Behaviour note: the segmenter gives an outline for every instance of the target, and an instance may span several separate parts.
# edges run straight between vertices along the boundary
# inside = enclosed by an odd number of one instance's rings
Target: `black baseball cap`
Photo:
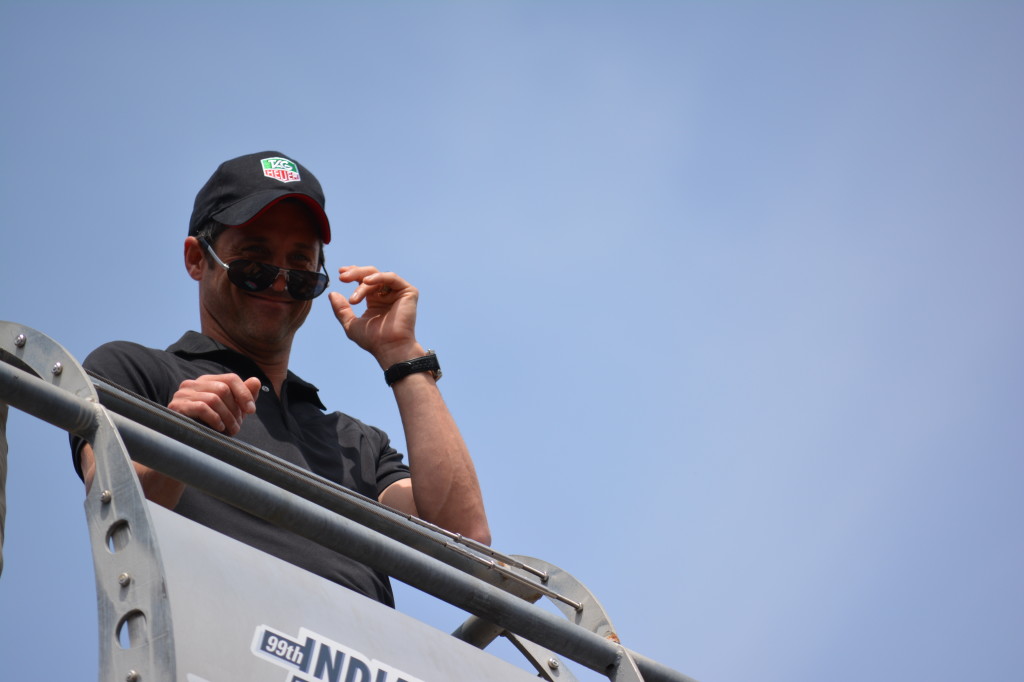
[[[331,236],[329,222],[324,209],[325,198],[320,184],[313,174],[296,161],[277,151],[267,151],[234,158],[221,164],[196,196],[188,234],[195,237],[201,227],[211,219],[225,225],[240,227],[254,218],[262,211],[285,198],[298,199],[307,205],[319,222],[319,229],[323,243],[329,243]]]

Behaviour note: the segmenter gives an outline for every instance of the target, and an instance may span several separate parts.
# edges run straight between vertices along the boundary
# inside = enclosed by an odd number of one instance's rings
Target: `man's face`
[[[232,284],[223,268],[207,260],[200,283],[200,300],[203,332],[247,354],[256,356],[289,350],[293,336],[308,315],[312,302],[293,299],[286,289],[284,276],[280,275],[270,288],[259,292],[247,292]],[[316,271],[319,265],[320,239],[313,216],[303,204],[285,199],[275,204],[243,227],[229,227],[219,236],[213,249],[225,264],[241,258],[290,269]]]

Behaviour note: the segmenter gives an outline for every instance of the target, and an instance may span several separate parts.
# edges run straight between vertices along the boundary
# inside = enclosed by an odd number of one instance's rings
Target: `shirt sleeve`
[[[374,427],[370,427],[380,434],[382,441],[377,467],[377,498],[390,485],[398,481],[411,476],[409,468],[405,462],[402,454],[392,447],[386,433]]]
[[[164,353],[131,342],[117,341],[102,345],[88,355],[83,364],[84,368],[98,375],[109,382],[165,406],[170,400],[176,387],[171,385],[173,381],[165,360],[160,356]],[[84,480],[80,459],[82,445],[87,441],[73,434],[70,438],[73,463],[77,474]]]

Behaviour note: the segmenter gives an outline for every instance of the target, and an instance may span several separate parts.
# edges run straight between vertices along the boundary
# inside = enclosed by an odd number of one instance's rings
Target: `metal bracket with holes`
[[[66,392],[86,402],[72,417],[73,433],[90,442],[96,454],[97,470],[85,504],[96,578],[100,647],[100,680],[141,680],[174,679],[174,640],[162,577],[162,565],[147,506],[124,443],[106,411],[100,405],[93,383],[75,358],[51,338],[32,329],[9,322],[0,322],[0,348],[7,353],[9,363],[0,365],[10,375],[15,366],[30,370],[39,380],[38,384],[16,374],[10,383],[12,394],[5,400],[45,420],[55,406],[53,389]]]

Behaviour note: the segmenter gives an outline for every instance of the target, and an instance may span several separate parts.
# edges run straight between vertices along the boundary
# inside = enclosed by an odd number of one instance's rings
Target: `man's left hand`
[[[373,266],[345,266],[338,269],[341,282],[357,282],[358,286],[349,298],[337,292],[330,292],[329,297],[335,315],[349,338],[376,358],[382,369],[424,354],[424,350],[416,341],[415,330],[418,290],[393,272],[381,272]],[[352,306],[366,301],[366,309],[361,316],[357,315]]]

